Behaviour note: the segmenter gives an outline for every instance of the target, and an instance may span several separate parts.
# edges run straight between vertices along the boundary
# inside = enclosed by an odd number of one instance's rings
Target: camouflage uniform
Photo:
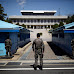
[[[8,51],[9,53],[9,55],[12,56],[11,51],[11,49],[12,43],[10,39],[6,39],[5,42],[5,46],[6,52],[6,56],[8,56]]]
[[[72,50],[72,54],[74,57],[74,39],[72,39],[71,44]]]
[[[43,40],[40,38],[38,38],[34,40],[32,46],[33,50],[35,53],[35,62],[34,66],[37,67],[38,63],[38,54],[40,57],[40,66],[43,66],[43,58],[44,46]]]

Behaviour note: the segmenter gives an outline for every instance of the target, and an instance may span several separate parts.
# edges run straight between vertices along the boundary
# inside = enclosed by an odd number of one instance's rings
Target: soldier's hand
[[[43,52],[44,54],[44,51]]]
[[[34,53],[36,52],[34,51],[33,51]]]

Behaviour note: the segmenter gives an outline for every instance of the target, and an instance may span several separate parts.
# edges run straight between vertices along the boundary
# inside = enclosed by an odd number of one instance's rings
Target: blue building
[[[16,52],[18,47],[22,46],[30,41],[30,31],[20,26],[9,23],[5,22],[0,20],[0,56],[5,56],[6,55],[5,42],[5,41],[9,35],[10,40],[11,38],[12,44],[11,51],[13,55],[15,52]]]
[[[71,42],[73,38],[74,40],[74,22],[72,23],[70,23],[55,29],[54,29],[51,31],[49,32],[52,32],[52,42],[61,48],[70,55],[73,55],[72,51],[73,51],[71,47]]]

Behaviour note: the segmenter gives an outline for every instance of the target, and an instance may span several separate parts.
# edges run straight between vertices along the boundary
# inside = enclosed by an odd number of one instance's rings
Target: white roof
[[[51,13],[56,13],[57,11],[55,10],[51,11],[47,10],[22,10],[19,12],[29,12],[38,13],[42,13],[46,12]]]
[[[68,16],[26,16],[22,15],[24,16],[9,16],[10,19],[67,19]]]

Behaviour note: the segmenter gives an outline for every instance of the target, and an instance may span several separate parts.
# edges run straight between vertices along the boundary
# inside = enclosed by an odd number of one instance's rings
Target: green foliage
[[[5,22],[12,23],[12,22],[8,17],[5,21]]]
[[[64,25],[63,21],[62,23],[61,21],[59,24],[59,27]]]
[[[65,20],[66,24],[68,24],[74,22],[74,15],[70,16],[69,15],[66,21]]]
[[[20,22],[16,23],[16,25],[21,25],[18,23]]]
[[[53,29],[58,28],[60,26],[58,24],[54,24],[53,27]]]
[[[70,23],[74,22],[74,15],[72,15],[70,21]]]
[[[22,27],[26,28],[26,25],[22,24]]]
[[[4,9],[0,3],[0,20],[4,21],[5,20],[5,16],[6,16],[8,15],[4,13]]]

